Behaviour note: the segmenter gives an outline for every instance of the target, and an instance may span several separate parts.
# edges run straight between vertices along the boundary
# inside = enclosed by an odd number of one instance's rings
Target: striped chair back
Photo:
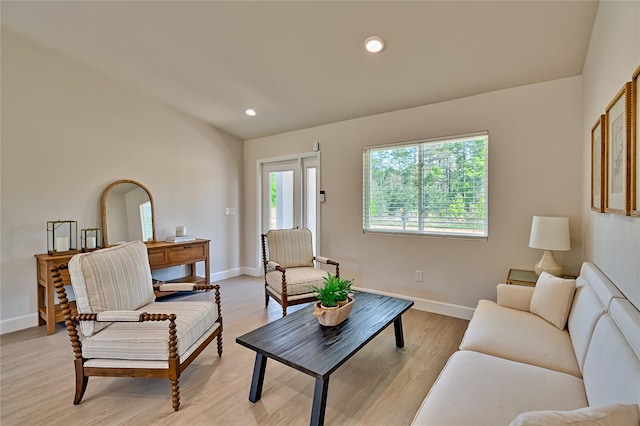
[[[310,230],[305,228],[297,229],[285,229],[271,230],[267,232],[268,255],[267,259],[279,263],[283,268],[300,267],[314,267],[314,259],[312,243],[312,235]]]
[[[113,247],[88,253],[79,254],[70,259],[68,266],[71,283],[76,297],[76,305],[79,313],[97,313],[110,310],[135,310],[155,300],[146,245],[141,241],[135,241]],[[81,321],[80,325],[82,333],[88,337],[108,326],[108,322]]]

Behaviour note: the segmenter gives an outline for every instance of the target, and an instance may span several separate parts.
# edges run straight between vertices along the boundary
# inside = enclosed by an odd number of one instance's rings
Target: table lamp
[[[539,249],[545,250],[543,255],[539,262],[535,265],[534,270],[538,276],[543,270],[556,276],[560,276],[562,272],[562,267],[555,261],[552,250],[566,251],[570,249],[569,221],[567,217],[555,217],[533,216],[530,236],[529,247]]]

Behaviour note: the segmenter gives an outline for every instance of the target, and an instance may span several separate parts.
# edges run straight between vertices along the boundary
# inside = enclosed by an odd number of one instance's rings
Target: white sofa
[[[640,313],[594,264],[584,263],[576,283],[572,303],[567,305],[567,326],[561,329],[529,310],[534,293],[538,288],[498,284],[498,302],[480,300],[458,351],[452,355],[415,416],[413,424],[436,426],[565,424],[560,420],[595,419],[597,424],[620,424],[629,420],[637,425],[640,400]]]

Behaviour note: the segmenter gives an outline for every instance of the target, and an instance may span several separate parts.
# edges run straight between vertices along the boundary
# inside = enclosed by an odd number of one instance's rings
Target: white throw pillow
[[[546,272],[542,272],[537,281],[532,297],[530,307],[530,311],[544,319],[561,330],[565,327],[569,314],[576,288],[576,281],[572,279],[565,279],[557,277]]]
[[[637,426],[640,421],[640,412],[636,404],[615,404],[606,406],[592,407],[587,407],[570,411],[536,411],[526,412],[519,415],[511,422],[509,426],[558,426],[562,425],[581,426]]]

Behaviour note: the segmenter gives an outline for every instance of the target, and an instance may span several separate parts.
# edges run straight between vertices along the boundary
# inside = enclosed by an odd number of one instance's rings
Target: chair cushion
[[[146,245],[140,241],[135,241],[110,248],[76,255],[68,263],[70,278],[75,296],[78,313],[98,313],[103,311],[128,310],[135,310],[155,300]],[[82,321],[80,325],[81,331],[85,336],[90,336],[108,326],[109,322],[100,322]]]
[[[534,313],[552,324],[561,330],[565,327],[572,304],[576,286],[575,280],[556,277],[546,272],[542,272],[538,279],[531,299],[530,312]]]
[[[284,268],[297,267],[314,267],[314,262],[311,230],[304,228],[301,229],[271,230],[267,232],[268,260],[274,261],[279,264]]]
[[[83,342],[83,357],[90,359],[109,359],[159,361],[167,361],[169,354],[169,321],[147,321],[145,322],[131,322],[115,323],[90,337],[85,338]],[[136,311],[152,313],[176,314],[178,353],[181,356],[208,330],[215,325],[218,320],[217,304],[209,301],[181,301],[179,302],[154,302],[142,307]]]
[[[290,268],[286,270],[287,296],[291,296],[313,292],[310,286],[323,287],[323,279],[327,276],[327,272],[323,270],[311,267],[302,267],[298,268]],[[267,285],[279,294],[282,292],[282,273],[279,271],[269,271],[266,276]]]

